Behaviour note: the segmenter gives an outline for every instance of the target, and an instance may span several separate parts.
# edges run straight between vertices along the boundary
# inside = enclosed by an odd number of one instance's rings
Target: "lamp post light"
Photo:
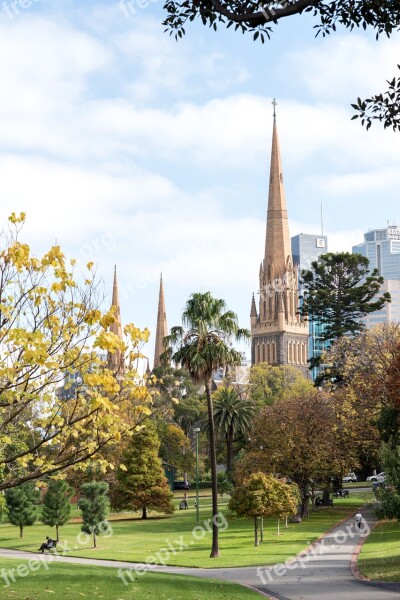
[[[193,433],[195,434],[196,438],[196,518],[198,524],[199,522],[199,490],[198,486],[199,480],[198,461],[199,449],[199,438],[200,428],[196,427],[197,428],[193,428]]]

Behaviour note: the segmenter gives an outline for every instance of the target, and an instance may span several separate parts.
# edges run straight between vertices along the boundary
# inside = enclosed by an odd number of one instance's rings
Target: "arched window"
[[[257,364],[260,363],[260,347],[261,346],[257,345],[257,357],[256,362]]]
[[[288,342],[288,362],[291,363],[293,362],[292,357],[292,346],[291,342]]]
[[[276,356],[276,345],[274,341],[272,344],[272,362],[274,365],[277,361]]]
[[[266,358],[265,353],[265,345],[263,342],[262,347],[262,362],[265,362]]]

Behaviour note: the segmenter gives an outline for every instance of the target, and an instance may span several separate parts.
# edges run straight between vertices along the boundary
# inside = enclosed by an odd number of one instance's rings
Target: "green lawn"
[[[24,577],[19,577],[16,573],[16,568],[20,565],[27,565],[27,561],[7,560],[2,559],[0,574],[0,597],[16,600],[41,600],[46,597],[67,600],[75,600],[86,597],[109,600],[152,600],[156,598],[160,600],[230,600],[235,597],[244,600],[256,600],[260,595],[248,589],[233,584],[177,575],[171,575],[147,573],[131,582],[126,578],[128,585],[125,586],[116,569],[51,563],[46,570],[43,565],[34,571],[29,571],[27,566]],[[10,572],[13,568],[14,584]]]
[[[265,525],[265,541],[257,549],[253,545],[253,524],[250,520],[240,519],[230,519],[222,524],[220,531],[221,558],[217,559],[210,559],[211,534],[205,526],[193,531],[196,524],[196,514],[192,501],[190,510],[177,510],[173,516],[165,518],[155,516],[144,521],[137,518],[112,521],[113,535],[109,537],[100,537],[98,541],[98,549],[93,549],[91,540],[81,533],[79,523],[69,523],[61,529],[61,540],[69,549],[65,554],[76,556],[142,562],[146,562],[155,558],[155,562],[160,562],[160,557],[156,554],[161,551],[161,559],[171,565],[203,567],[218,567],[274,564],[296,555],[307,545],[329,529],[337,522],[367,501],[371,499],[371,494],[362,496],[354,493],[348,499],[334,499],[334,509],[325,507],[312,514],[309,519],[300,524],[290,524],[287,530],[281,523],[281,536],[277,535],[276,521],[268,520]],[[21,541],[18,536],[18,528],[3,523],[0,527],[0,547],[19,549],[34,552],[46,535],[51,535],[53,531],[41,523],[25,529],[24,537]],[[201,522],[209,520],[211,511],[210,500],[205,498],[201,504],[200,517]],[[220,502],[220,507],[224,512],[226,500]]]
[[[393,521],[387,522],[382,520],[377,526],[368,538],[362,548],[358,564],[361,573],[373,580],[392,582],[400,582],[400,523]]]

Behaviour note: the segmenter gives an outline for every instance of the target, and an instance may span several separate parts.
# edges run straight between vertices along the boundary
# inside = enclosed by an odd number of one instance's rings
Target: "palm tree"
[[[232,472],[233,454],[233,446],[235,439],[235,435],[240,434],[244,435],[248,434],[251,428],[251,424],[256,408],[252,402],[242,399],[237,391],[231,387],[222,387],[214,393],[214,414],[215,424],[217,428],[225,437],[227,450],[227,458],[226,469],[229,476]]]
[[[248,330],[238,328],[237,315],[228,309],[224,300],[213,298],[210,292],[192,294],[186,304],[182,317],[182,326],[176,326],[171,329],[171,334],[164,339],[167,350],[162,356],[163,361],[171,360],[180,365],[187,368],[193,380],[204,384],[207,401],[212,488],[212,506],[213,518],[211,558],[219,556],[218,533],[218,500],[214,417],[211,389],[212,385],[212,376],[214,371],[227,366],[240,364],[240,353],[231,346],[232,338],[236,340],[247,339],[250,335]]]

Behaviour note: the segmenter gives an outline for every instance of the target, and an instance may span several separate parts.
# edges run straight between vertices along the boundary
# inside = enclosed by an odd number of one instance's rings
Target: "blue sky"
[[[211,290],[239,314],[241,326],[248,326],[251,293],[257,290],[259,263],[263,255],[273,97],[278,99],[278,120],[291,233],[320,233],[320,204],[324,205],[325,227],[331,250],[350,250],[367,229],[399,221],[399,136],[375,127],[368,133],[351,119],[350,101],[383,89],[386,80],[395,74],[400,48],[398,37],[376,43],[372,35],[341,31],[327,39],[314,38],[313,20],[308,16],[282,22],[264,47],[249,37],[222,30],[217,35],[199,25],[187,28],[187,37],[178,43],[162,31],[163,2],[153,2],[126,18],[117,1],[33,0],[29,9],[6,2],[0,9],[0,71],[2,86],[0,121],[0,165],[1,223],[11,211],[26,210],[27,220],[24,236],[38,253],[57,240],[67,254],[83,261],[93,259],[109,293],[114,263],[118,265],[123,319],[155,330],[159,273],[163,270],[169,326],[179,323],[182,308],[191,292]]]

